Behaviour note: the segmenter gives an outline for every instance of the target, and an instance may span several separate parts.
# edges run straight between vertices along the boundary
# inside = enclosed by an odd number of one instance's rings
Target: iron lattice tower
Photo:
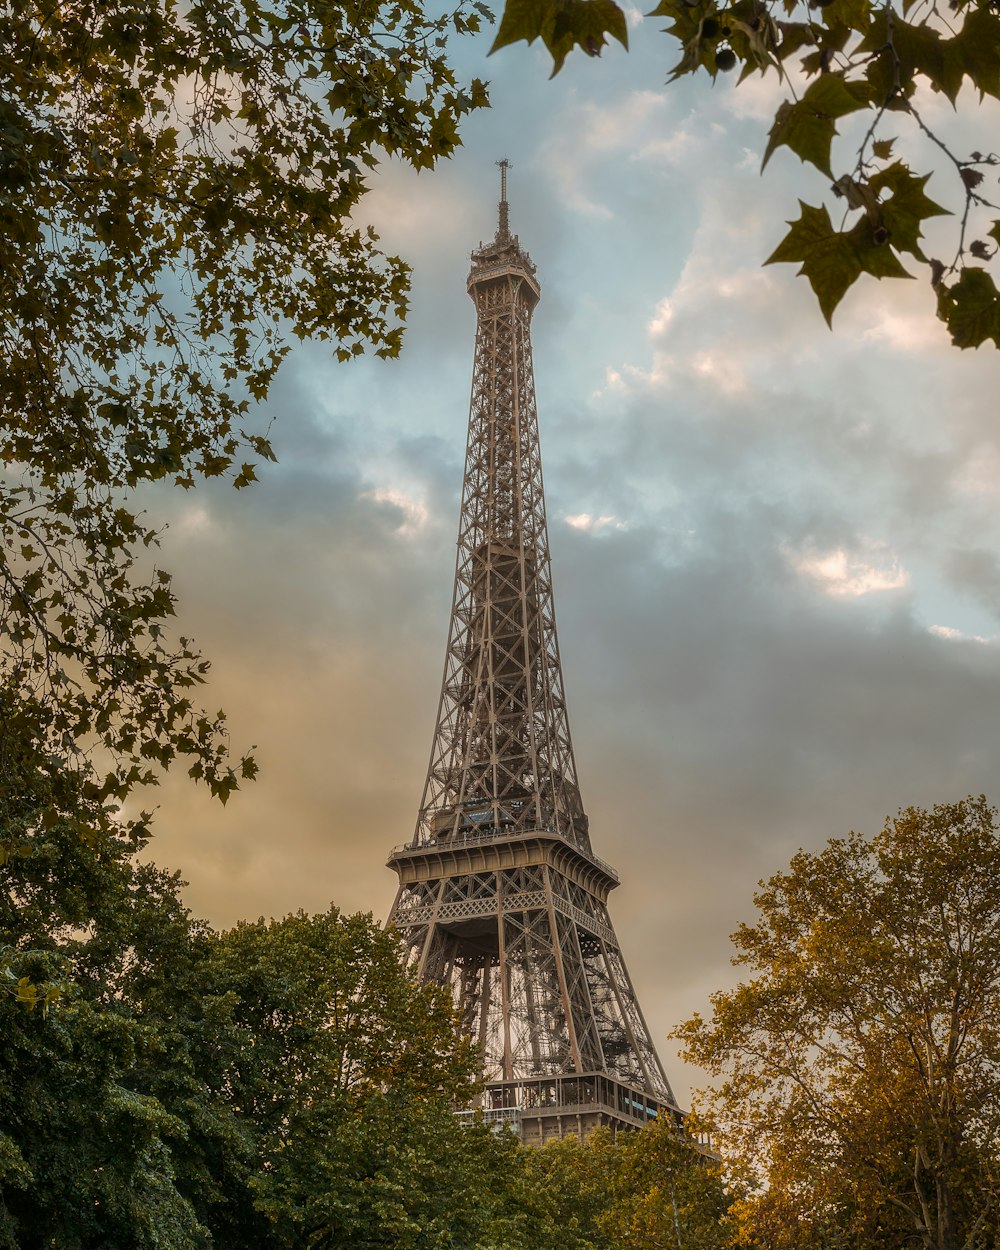
[[[608,912],[607,897],[620,880],[612,868],[594,855],[578,787],[557,644],[530,343],[530,320],[541,295],[533,263],[510,231],[506,190],[507,161],[502,161],[499,225],[495,240],[473,252],[468,288],[477,310],[477,332],[454,594],[443,683],[428,774],[414,838],[388,859],[401,884],[390,916],[420,977],[450,985],[467,1031],[480,1047],[487,1081],[483,1109],[489,1117],[517,1119],[525,1140],[539,1141],[603,1123],[635,1125],[664,1112],[681,1117],[634,993]]]

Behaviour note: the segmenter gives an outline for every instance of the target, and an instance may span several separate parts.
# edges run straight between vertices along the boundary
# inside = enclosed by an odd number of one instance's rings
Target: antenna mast
[[[501,174],[501,191],[499,209],[499,222],[497,242],[504,243],[510,240],[509,223],[509,206],[507,200],[507,172],[511,165],[509,159],[505,157],[496,162]]]

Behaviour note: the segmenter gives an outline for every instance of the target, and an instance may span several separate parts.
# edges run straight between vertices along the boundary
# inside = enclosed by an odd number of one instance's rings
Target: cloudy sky
[[[823,181],[783,150],[760,177],[758,160],[782,88],[776,83],[663,83],[675,52],[652,21],[635,18],[630,54],[610,48],[599,62],[575,54],[553,82],[545,52],[520,45],[486,61],[490,35],[454,47],[461,69],[490,79],[493,108],[467,124],[460,154],[432,175],[385,166],[364,208],[389,249],[413,264],[413,309],[402,359],[335,364],[327,350],[306,345],[292,357],[268,406],[279,459],[250,491],[208,486],[151,500],[151,513],[170,521],[162,562],[174,572],[182,625],[215,661],[207,703],[227,708],[236,748],[257,744],[262,776],[222,809],[180,776],[162,788],[153,856],[185,876],[191,908],[218,925],[329,904],[387,915],[396,879],[383,865],[390,847],[411,837],[429,753],[448,623],[475,323],[465,286],[471,248],[495,232],[496,158],[509,156],[512,225],[537,264],[543,293],[534,324],[535,364],[560,643],[579,772],[596,852],[621,871],[611,910],[645,1010],[679,1095],[698,1082],[663,1035],[731,980],[729,933],[752,912],[754,882],[833,835],[876,828],[898,807],[993,792],[1000,732],[1000,353],[951,348],[925,281],[860,285],[843,303],[831,334],[793,266],[761,268],[802,198],[816,203]],[[997,116],[966,120],[963,148],[988,150]],[[936,124],[960,134],[940,103],[927,101]],[[938,175],[927,190],[945,201],[949,190]]]

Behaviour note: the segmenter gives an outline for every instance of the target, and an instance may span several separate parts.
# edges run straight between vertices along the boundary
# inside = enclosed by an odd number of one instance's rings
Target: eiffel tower
[[[613,869],[594,854],[578,786],[557,644],[530,343],[530,320],[541,295],[534,264],[510,230],[504,159],[497,236],[474,252],[467,286],[477,311],[477,334],[453,603],[442,689],[427,778],[414,837],[388,858],[400,884],[390,917],[420,978],[450,985],[465,1029],[480,1048],[486,1080],[481,1109],[488,1119],[512,1121],[527,1143],[588,1131],[599,1124],[636,1127],[660,1115],[682,1118],[645,1023],[608,913],[607,897],[620,880]]]

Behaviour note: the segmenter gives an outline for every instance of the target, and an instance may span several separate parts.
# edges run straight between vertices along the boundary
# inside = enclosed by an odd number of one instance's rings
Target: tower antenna
[[[495,163],[501,172],[501,191],[499,209],[499,223],[497,241],[503,243],[510,239],[509,224],[509,206],[507,200],[507,170],[512,167],[508,158],[505,157]]]

